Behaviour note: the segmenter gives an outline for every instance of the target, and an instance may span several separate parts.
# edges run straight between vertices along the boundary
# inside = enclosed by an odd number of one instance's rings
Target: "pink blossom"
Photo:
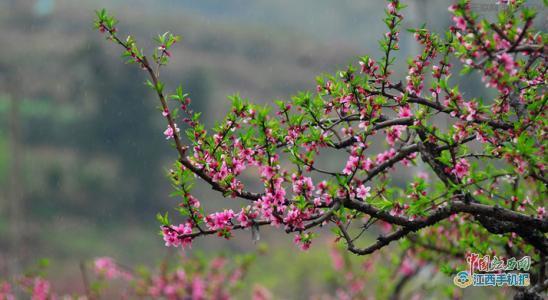
[[[411,109],[410,109],[409,105],[406,105],[399,108],[399,117],[404,118],[411,117],[412,115]]]
[[[327,194],[325,194],[325,200],[324,198],[325,205],[329,205],[328,206],[332,203],[333,199],[333,197]]]
[[[223,161],[218,171],[214,173],[213,177],[213,181],[217,182],[222,181],[230,174],[230,169],[229,169],[227,164],[226,161]]]
[[[479,142],[485,143],[489,141],[485,133],[479,129],[476,132],[476,140],[481,141]]]
[[[389,213],[394,216],[400,216],[404,215],[405,210],[406,210],[410,207],[408,206],[410,205],[406,204],[401,205],[401,204],[396,202],[393,207],[390,211]]]
[[[311,244],[311,235],[308,233],[302,233],[295,235],[294,242],[294,243],[298,245],[301,250],[305,251],[309,249]]]
[[[169,247],[171,246],[176,247],[180,245],[180,241],[178,238],[178,234],[176,231],[168,229],[169,228],[162,228],[163,238],[165,242],[165,246]]]
[[[177,269],[175,274],[178,281],[184,281],[186,278],[186,274],[184,270],[184,269],[179,268],[181,269]]]
[[[110,279],[117,278],[119,274],[118,268],[117,268],[116,264],[112,258],[108,257],[100,257],[95,259],[94,264],[94,271],[98,274],[104,276],[108,279]]]
[[[363,200],[364,200],[372,195],[370,193],[371,187],[365,187],[364,185],[360,185],[356,190],[356,197]]]
[[[469,171],[470,165],[466,159],[463,158],[458,161],[457,162],[452,171],[452,173],[456,175],[459,178],[461,178],[468,175]]]
[[[200,300],[205,299],[205,290],[206,286],[204,281],[199,277],[195,277],[192,282],[192,300]]]
[[[238,222],[240,222],[240,225],[245,228],[246,227],[248,227],[252,225],[252,223],[248,216],[246,214],[244,210],[242,208],[242,212],[238,214],[237,219]]]
[[[194,208],[199,208],[201,205],[198,199],[191,195],[188,195],[188,204]]]
[[[498,57],[500,61],[504,66],[506,71],[507,72],[511,75],[515,74],[515,65],[514,60],[511,55],[507,53],[504,53],[499,56]]]
[[[206,217],[206,222],[209,229],[213,230],[217,230],[229,227],[231,226],[231,220],[235,215],[232,209],[225,209],[224,211],[211,214]]]
[[[38,277],[34,279],[34,283],[33,288],[31,300],[44,300],[48,299],[48,296],[50,292],[50,283],[46,280],[43,279],[39,277]]]
[[[386,131],[386,138],[387,142],[390,146],[394,146],[397,139],[399,139],[403,131],[405,130],[406,126],[404,125],[395,125]]]
[[[252,210],[253,209],[249,206],[246,208],[242,208],[241,212],[237,215],[237,221],[241,223],[240,224],[243,228],[251,226],[254,218],[258,217],[258,213]]]
[[[466,23],[465,19],[463,17],[455,16],[452,18],[457,28],[461,30],[462,31],[466,31],[467,26]]]
[[[0,299],[5,300],[15,300],[15,297],[11,290],[11,285],[7,282],[0,282]]]
[[[412,275],[415,271],[417,267],[415,262],[410,258],[407,255],[403,260],[400,266],[399,271],[403,276],[408,276]]]
[[[163,287],[163,282],[158,280],[155,277],[152,281],[152,285],[149,287],[147,291],[149,295],[155,298],[156,298],[160,297],[161,293],[162,285]]]
[[[314,185],[312,180],[310,177],[302,176],[298,176],[294,173],[292,177],[293,181],[293,192],[296,194],[302,194],[311,195],[311,194],[314,189]]]
[[[357,294],[361,292],[364,288],[365,287],[365,283],[363,280],[359,280],[351,280],[350,285],[350,289],[352,293]]]
[[[225,258],[221,257],[217,257],[212,260],[210,264],[210,267],[215,270],[219,270],[223,268],[226,264],[227,262]]]
[[[411,166],[411,162],[417,157],[417,153],[412,153],[409,155],[401,161],[402,163],[405,167],[409,167]]]
[[[229,282],[232,284],[237,284],[238,281],[241,280],[244,274],[244,271],[240,267],[235,270],[234,271],[231,276],[230,275]]]
[[[322,202],[320,197],[315,197],[313,200],[314,207],[315,206],[317,207],[320,206]]]
[[[395,14],[396,10],[396,3],[392,1],[388,3],[387,7],[390,14]]]
[[[268,300],[272,299],[272,295],[269,290],[264,287],[259,285],[255,285],[253,289],[252,296],[252,300]]]
[[[359,157],[354,155],[351,155],[348,160],[345,167],[342,172],[344,173],[342,174],[348,175],[352,174],[353,171],[358,167],[359,163]]]
[[[375,71],[379,70],[378,69],[378,67],[373,59],[369,58],[368,57],[367,61],[360,61],[359,63],[361,67],[361,72],[366,74],[374,76]]]
[[[164,295],[168,296],[168,298],[170,298],[176,295],[177,291],[177,288],[172,284],[168,284],[164,287],[163,291]]]
[[[381,220],[380,223],[380,229],[383,234],[387,234],[391,232],[393,227],[393,225],[387,222]]]
[[[345,106],[351,105],[350,104],[353,100],[353,96],[351,95],[347,95],[345,96],[340,99],[340,103],[344,105]]]
[[[322,194],[327,188],[327,181],[323,180],[318,184],[316,194]]]
[[[192,227],[191,223],[187,222],[176,226],[172,226],[168,227],[166,226],[162,227],[163,238],[165,242],[165,246],[170,247],[170,246],[177,247],[180,245],[183,247],[191,246],[192,239],[193,238],[189,237],[180,238],[179,235],[188,235],[192,233]]]
[[[391,148],[388,150],[378,154],[376,160],[377,165],[379,165],[390,159],[395,156],[396,153],[394,148]]]
[[[524,174],[526,169],[529,163],[520,156],[515,156],[513,160],[514,163],[516,167],[516,171],[520,174]]]
[[[283,219],[283,223],[286,224],[287,229],[288,228],[292,228],[303,229],[304,227],[304,221],[307,217],[306,213],[304,213],[298,208],[293,205],[291,205],[288,211],[286,216]]]
[[[546,214],[545,207],[541,206],[543,207],[538,207],[537,212],[538,218],[540,219],[544,218],[545,214]]]
[[[335,245],[332,248],[331,246],[331,251],[330,251],[333,267],[336,271],[340,271],[343,269],[344,265],[344,260],[341,254]]]
[[[351,300],[352,298],[352,297],[349,292],[346,291],[342,289],[338,289],[336,293],[336,299],[341,300]]]
[[[374,164],[374,163],[370,158],[366,158],[368,159],[362,160],[361,168],[367,171],[371,170]]]
[[[459,141],[461,141],[468,136],[466,129],[465,124],[461,123],[455,123],[453,126],[454,130],[455,128],[455,132],[453,135],[453,139],[458,142]]]
[[[341,128],[341,133],[342,131],[343,135],[348,136],[352,136],[354,135],[354,131],[352,127],[345,127]]]
[[[166,139],[170,139],[174,137],[174,133],[173,129],[169,124],[168,126],[164,132],[164,134],[166,137]],[[177,126],[177,124],[174,124],[176,134],[180,132],[180,130]]]
[[[463,104],[466,109],[466,114],[461,117],[467,121],[473,121],[477,116],[477,102],[471,101],[467,102],[464,102]]]

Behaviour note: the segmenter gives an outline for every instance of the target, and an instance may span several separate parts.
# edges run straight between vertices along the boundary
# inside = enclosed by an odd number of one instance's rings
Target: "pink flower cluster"
[[[314,188],[314,185],[311,178],[310,177],[302,176],[297,176],[296,174],[292,174],[293,186],[293,192],[298,195],[304,195],[310,197]]]
[[[368,58],[364,61],[359,61],[359,63],[361,67],[361,72],[368,75],[373,76],[375,76],[375,72],[379,69],[379,67],[375,61],[375,60],[371,58]]]
[[[396,155],[396,152],[394,148],[390,148],[390,149],[378,154],[376,160],[376,164],[379,165],[384,163],[388,160],[392,158]]]
[[[162,229],[163,238],[167,247],[171,246],[176,247],[180,246],[184,247],[191,246],[192,238],[187,236],[185,237],[178,237],[181,235],[188,235],[193,232],[192,228],[192,224],[190,222],[186,222],[177,226],[170,225],[172,226],[163,226]]]
[[[31,300],[41,300],[56,299],[57,297],[51,290],[51,285],[49,281],[41,277],[37,276],[38,277],[23,277],[20,281],[21,286],[30,291],[31,291]],[[4,283],[2,287],[6,292],[6,299],[10,299],[11,293],[11,289],[10,284]],[[4,291],[0,291],[0,296],[3,296]],[[12,299],[16,298],[11,298]]]
[[[131,279],[131,274],[120,269],[113,259],[109,257],[99,257],[94,260],[94,270],[96,274],[100,276],[104,276],[106,279],[110,279],[123,278],[127,280]]]
[[[342,172],[343,174],[348,175],[352,174],[358,167],[360,162],[360,156],[354,151],[353,151],[346,164],[345,167]]]
[[[0,282],[0,299],[3,300],[15,300],[15,295],[13,294],[11,285],[7,282]]]
[[[244,228],[250,227],[255,219],[259,216],[258,212],[254,210],[251,206],[247,206],[247,207],[241,209],[240,213],[238,213],[237,217],[237,221],[241,223],[239,224]]]
[[[143,281],[139,281],[138,284],[147,287],[146,294],[154,298],[164,298],[171,300],[181,299],[181,295],[185,295],[188,299],[197,300],[206,300],[206,284],[202,278],[198,276],[189,279],[184,270],[178,269],[173,273],[166,276],[161,276],[157,275],[153,277],[150,284],[148,284]],[[219,299],[229,299],[229,295],[225,293],[219,296]]]
[[[235,216],[234,211],[230,209],[226,209],[222,212],[218,212],[208,215],[206,218],[207,225],[210,230],[213,230],[230,229],[232,225],[232,221],[231,221]]]
[[[402,125],[396,125],[389,128],[391,129],[386,130],[386,139],[388,144],[392,147],[394,146],[396,142],[400,137],[407,127],[408,126]]]
[[[466,159],[462,158],[463,159],[458,160],[455,165],[451,172],[459,178],[461,178],[460,179],[470,174],[469,173],[470,165]]]
[[[51,287],[50,282],[46,280],[39,277],[38,277],[34,279],[33,291],[32,296],[32,300],[45,300],[49,298],[50,291]]]

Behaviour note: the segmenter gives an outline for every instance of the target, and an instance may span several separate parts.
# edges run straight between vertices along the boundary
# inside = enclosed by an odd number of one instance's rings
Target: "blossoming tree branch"
[[[531,255],[539,271],[531,277],[538,289],[543,290],[548,286],[545,275],[548,222],[544,207],[547,194],[546,159],[546,132],[547,126],[545,84],[546,62],[545,34],[536,27],[536,12],[519,1],[507,1],[495,22],[480,18],[470,7],[469,1],[460,1],[449,8],[454,23],[443,36],[422,28],[409,30],[420,47],[420,53],[407,61],[407,77],[395,78],[395,53],[399,48],[403,4],[396,0],[388,2],[384,21],[388,30],[379,43],[383,54],[378,59],[364,55],[353,65],[335,75],[318,78],[317,91],[300,93],[289,101],[277,101],[274,107],[256,105],[232,95],[232,107],[222,122],[209,130],[200,121],[200,115],[190,108],[190,99],[181,87],[170,93],[160,78],[160,69],[168,64],[173,46],[180,38],[168,32],[155,38],[158,46],[150,57],[145,55],[131,35],[123,39],[118,32],[117,21],[104,10],[97,12],[96,26],[110,40],[123,47],[123,56],[143,69],[148,77],[147,83],[156,93],[167,127],[164,133],[177,150],[178,158],[169,175],[180,203],[177,208],[182,220],[174,224],[166,215],[159,215],[166,246],[187,247],[199,236],[217,235],[229,239],[235,230],[251,229],[255,234],[260,227],[269,226],[294,234],[294,241],[303,249],[308,249],[319,227],[329,227],[350,252],[360,255],[370,254],[400,239],[399,247],[420,246],[432,261],[470,251],[514,256]],[[249,203],[238,210],[228,209],[207,214],[205,204],[191,194],[192,186],[197,177],[226,198],[227,207],[233,206],[234,198],[246,199]],[[472,97],[461,91],[451,78],[478,73],[484,84],[486,98]],[[258,168],[262,190],[250,190],[242,181],[244,174],[252,174]],[[346,158],[346,164],[330,169],[322,166],[321,159],[333,154]],[[366,245],[362,236],[365,231],[377,232],[382,232],[372,244]],[[408,175],[405,182],[391,180],[397,172]],[[378,152],[379,143],[386,147]]]

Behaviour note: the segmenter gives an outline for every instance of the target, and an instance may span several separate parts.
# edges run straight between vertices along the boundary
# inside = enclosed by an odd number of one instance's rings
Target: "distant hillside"
[[[141,0],[142,5],[156,6],[165,12],[180,10],[186,15],[193,15],[216,20],[252,25],[261,25],[291,32],[298,32],[306,34],[321,40],[331,39],[335,42],[350,42],[356,45],[367,46],[367,42],[385,28],[381,21],[382,13],[387,1],[345,0],[341,1],[323,0],[303,0],[299,1],[283,0],[276,1],[264,0],[249,1],[245,0],[234,0],[230,1],[216,0],[203,1],[183,0],[160,0],[151,5],[150,1]],[[447,8],[452,1],[448,0],[439,1],[435,0],[410,0],[403,2],[409,6],[407,19],[412,23],[418,12],[422,21],[427,20],[437,28],[441,19],[448,17]],[[421,6],[417,12],[415,7],[417,1]]]

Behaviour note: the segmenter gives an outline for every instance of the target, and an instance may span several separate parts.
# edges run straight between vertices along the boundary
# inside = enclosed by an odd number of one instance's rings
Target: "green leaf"
[[[165,85],[165,84],[159,81],[158,81],[156,85],[155,90],[159,93],[163,93],[163,92]]]
[[[170,224],[168,216],[168,212],[167,212],[163,215],[157,212],[156,218],[161,224],[165,226],[169,226]]]
[[[463,65],[463,67],[459,73],[461,75],[466,75],[470,73],[473,69],[471,66],[467,65]]]
[[[37,264],[39,268],[45,268],[49,267],[50,263],[50,260],[47,258],[42,258],[40,259],[39,259]]]

